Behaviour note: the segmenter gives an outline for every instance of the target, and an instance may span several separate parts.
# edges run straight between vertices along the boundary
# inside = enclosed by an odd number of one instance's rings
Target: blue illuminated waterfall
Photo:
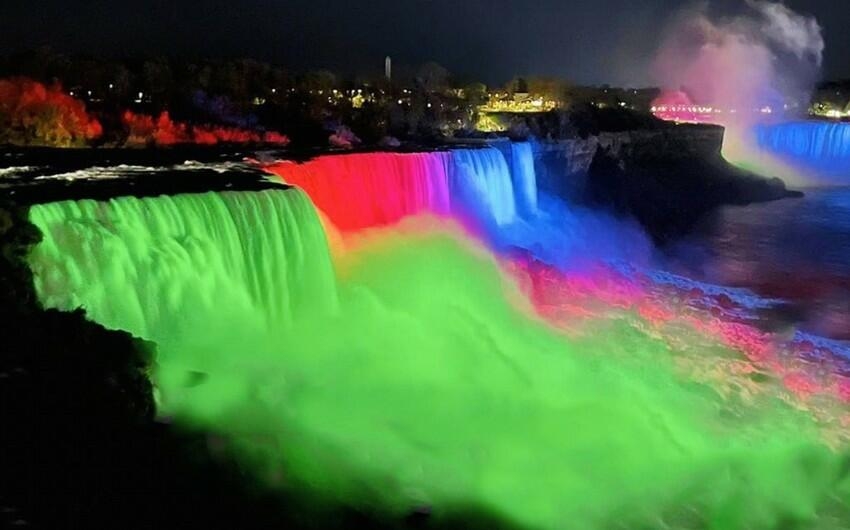
[[[529,142],[511,143],[511,164],[514,192],[517,202],[517,207],[521,215],[525,217],[536,215],[538,210],[537,184],[532,146]]]
[[[576,205],[571,205],[539,191],[537,187],[532,143],[511,143],[510,149],[501,150],[494,147],[451,150],[450,179],[452,211],[470,223],[495,250],[502,251],[520,250],[557,267],[568,268],[588,259],[628,259],[636,263],[646,262],[651,246],[636,224],[615,219],[604,213],[591,211]]]
[[[756,141],[760,150],[775,156],[801,170],[811,170],[824,177],[842,177],[850,181],[850,123],[811,121],[801,121],[776,124],[764,124],[756,126],[754,130]]]
[[[514,222],[517,217],[517,207],[510,169],[502,153],[494,148],[452,150],[453,169],[450,182],[453,202],[458,205],[454,208],[486,224],[504,225]]]

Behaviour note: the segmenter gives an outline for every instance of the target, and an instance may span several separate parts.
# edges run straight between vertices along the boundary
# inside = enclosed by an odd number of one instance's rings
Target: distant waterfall
[[[30,260],[40,298],[46,306],[67,310],[83,306],[91,318],[109,327],[128,330],[149,340],[167,340],[178,336],[207,341],[220,333],[224,338],[235,325],[259,330],[284,326],[308,311],[332,311],[336,303],[335,279],[323,231],[312,205],[302,192],[293,190],[209,193],[144,198],[122,197],[103,202],[89,200],[69,201],[33,206],[30,219],[44,234],[43,242],[34,249]]]
[[[824,174],[850,178],[850,124],[846,123],[806,121],[756,126],[754,130],[756,143],[759,149],[803,170],[808,169]]]

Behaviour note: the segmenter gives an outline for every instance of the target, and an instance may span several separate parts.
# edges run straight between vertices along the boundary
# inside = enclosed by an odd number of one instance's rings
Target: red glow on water
[[[2,134],[7,136],[6,141],[17,144],[64,146],[82,145],[101,136],[102,128],[98,120],[87,113],[84,103],[63,92],[61,86],[56,84],[50,86],[25,78],[0,79],[0,116],[4,120]]]
[[[603,265],[574,273],[565,273],[533,259],[521,257],[507,261],[504,265],[509,274],[516,279],[534,306],[536,313],[551,325],[569,334],[582,334],[589,323],[610,318],[617,314],[626,319],[637,317],[633,324],[661,339],[673,350],[690,351],[696,339],[701,337],[741,354],[740,358],[702,369],[713,375],[714,383],[735,386],[741,381],[749,382],[755,374],[767,374],[799,402],[810,403],[814,397],[824,397],[842,402],[850,402],[850,381],[847,363],[825,346],[817,346],[809,341],[783,340],[756,327],[754,321],[742,320],[738,313],[740,306],[726,294],[709,294],[696,287],[662,286],[639,274],[634,276],[626,275]],[[699,350],[695,350],[697,357],[686,357],[688,363],[700,363]]]
[[[571,330],[588,319],[601,317],[608,314],[613,310],[627,310],[636,308],[646,296],[641,286],[610,269],[602,266],[579,273],[566,274],[553,267],[531,258],[519,257],[505,263],[505,268],[520,284],[540,315],[551,323],[562,329]]]
[[[340,156],[322,156],[301,164],[289,161],[282,161],[266,166],[266,170],[280,176],[285,182],[299,187],[307,193],[319,209],[342,231],[351,231],[393,224],[408,216],[429,213],[440,215],[448,214],[450,206],[447,164],[451,161],[449,155],[442,153],[366,153]]]
[[[168,112],[162,112],[158,117],[142,114],[137,114],[127,110],[122,116],[122,121],[129,134],[127,141],[127,145],[145,145],[170,146],[179,144],[212,145],[221,143],[238,144],[266,144],[285,145],[289,143],[289,139],[284,135],[274,131],[261,132],[231,127],[208,125],[192,125],[172,120]]]

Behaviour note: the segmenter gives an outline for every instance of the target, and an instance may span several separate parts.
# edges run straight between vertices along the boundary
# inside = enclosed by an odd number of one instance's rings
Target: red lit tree
[[[0,79],[0,142],[21,145],[33,145],[63,147],[82,146],[102,135],[102,129],[100,123],[86,112],[84,103],[64,93],[59,85],[47,86],[25,78]]]

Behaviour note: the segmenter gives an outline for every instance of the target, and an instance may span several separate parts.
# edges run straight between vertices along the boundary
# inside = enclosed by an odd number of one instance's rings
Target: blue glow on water
[[[818,177],[834,183],[850,181],[850,123],[813,121],[798,121],[775,124],[762,124],[755,126],[754,133],[757,145],[760,150],[775,156],[781,160],[804,172],[809,171],[814,173],[813,177]]]

